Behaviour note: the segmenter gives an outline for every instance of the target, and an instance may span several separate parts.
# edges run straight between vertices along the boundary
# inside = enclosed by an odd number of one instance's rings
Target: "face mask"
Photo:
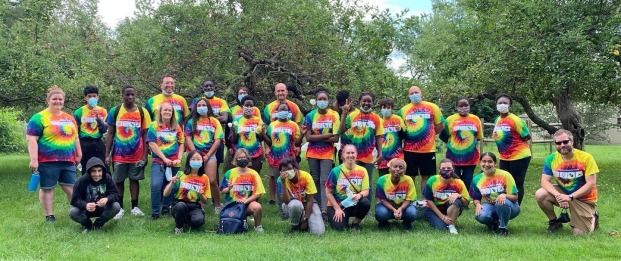
[[[470,107],[468,106],[464,107],[459,107],[458,106],[457,111],[460,115],[464,115],[464,116],[468,114],[470,110]]]
[[[287,111],[279,111],[277,114],[277,118],[283,120],[281,119],[286,119],[288,118],[290,113]]]
[[[509,105],[507,104],[497,104],[497,110],[501,113],[508,113],[509,111]]]
[[[325,109],[327,108],[329,104],[328,101],[317,101],[317,107],[320,109]]]
[[[451,178],[453,174],[453,170],[441,170],[440,172],[440,176],[445,179],[449,179]]]
[[[365,113],[368,113],[372,111],[372,109],[370,106],[369,109],[365,109],[362,107],[360,107],[360,110]]]
[[[206,115],[208,112],[208,107],[197,107],[197,111],[199,115]]]
[[[236,165],[241,168],[243,168],[247,167],[249,163],[249,159],[247,158],[241,158],[236,160]]]
[[[206,97],[210,98],[214,96],[214,91],[205,91],[204,93]]]
[[[192,160],[191,162],[190,160],[190,164],[189,162],[191,168],[194,169],[199,169],[203,164],[203,162],[199,160],[199,161]]]
[[[484,169],[483,172],[487,174],[491,174],[495,173],[495,167],[490,167],[492,168]]]
[[[248,94],[238,94],[238,98],[237,96],[239,102],[241,103],[242,99]]]
[[[93,107],[96,107],[98,104],[98,99],[94,97],[92,97],[88,99],[88,104]]]
[[[411,95],[410,94],[409,98],[412,103],[417,103],[421,102],[422,99],[420,94],[416,93],[415,93]]]
[[[242,110],[244,115],[252,115],[254,107],[243,107]]]
[[[392,109],[381,109],[380,112],[383,117],[387,117],[391,115],[392,113]]]
[[[293,179],[295,176],[295,170],[291,169],[293,170],[288,170],[286,171],[287,175],[288,180],[289,179]]]
[[[162,94],[166,95],[164,96],[169,96],[173,94],[173,92],[170,92],[170,93],[163,90],[162,89]]]
[[[309,103],[314,106],[315,105],[317,104],[317,101],[314,99],[310,99]]]

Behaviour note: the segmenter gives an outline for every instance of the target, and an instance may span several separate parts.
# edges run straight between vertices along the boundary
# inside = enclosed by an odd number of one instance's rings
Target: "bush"
[[[0,153],[20,153],[27,152],[27,145],[25,139],[25,135],[26,123],[18,119],[23,114],[19,111],[12,108],[0,108]]]

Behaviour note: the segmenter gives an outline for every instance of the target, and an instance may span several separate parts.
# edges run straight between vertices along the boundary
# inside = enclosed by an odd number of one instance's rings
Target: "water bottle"
[[[28,187],[28,191],[35,192],[37,189],[39,185],[40,180],[40,176],[38,172],[34,172],[31,176],[30,181]]]
[[[166,167],[165,174],[166,180],[169,181],[172,179],[172,171],[171,167]]]

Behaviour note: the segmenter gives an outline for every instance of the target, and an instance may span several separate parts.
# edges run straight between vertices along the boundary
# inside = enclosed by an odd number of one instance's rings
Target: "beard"
[[[573,146],[569,145],[566,146],[562,148],[557,149],[557,150],[561,155],[565,155],[570,154],[573,150]]]

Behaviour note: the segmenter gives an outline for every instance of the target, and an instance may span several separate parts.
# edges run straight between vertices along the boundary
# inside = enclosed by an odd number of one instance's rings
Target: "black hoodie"
[[[113,204],[113,203],[118,201],[119,195],[114,182],[111,176],[105,173],[105,167],[102,177],[102,179],[97,182],[93,180],[90,174],[90,169],[96,166],[104,167],[104,163],[97,157],[90,158],[86,165],[86,173],[79,178],[74,185],[73,189],[73,193],[71,201],[71,205],[85,211],[87,203],[94,203],[98,201],[102,198],[107,197],[108,199],[107,205]]]

